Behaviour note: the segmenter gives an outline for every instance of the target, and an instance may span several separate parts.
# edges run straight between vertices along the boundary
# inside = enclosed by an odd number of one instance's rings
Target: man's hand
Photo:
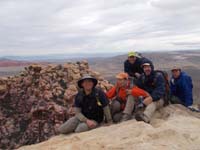
[[[95,121],[87,119],[86,121],[86,125],[87,124],[89,128],[93,128],[97,126],[97,123]]]
[[[141,74],[140,74],[136,72],[135,74],[136,78],[139,78]]]
[[[133,94],[132,93],[132,91],[133,90],[130,89],[126,90],[126,94],[129,95]]]
[[[153,100],[151,96],[149,96],[145,98],[143,102],[146,106],[147,106],[153,102]]]

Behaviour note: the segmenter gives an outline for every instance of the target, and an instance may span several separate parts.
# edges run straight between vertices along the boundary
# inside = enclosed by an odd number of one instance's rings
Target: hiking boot
[[[123,114],[121,121],[122,123],[122,121],[126,121],[132,119],[132,116],[129,114]]]
[[[146,123],[150,123],[149,119],[142,113],[143,114],[138,113],[135,115],[135,119],[138,121],[144,121]]]
[[[121,121],[122,117],[122,113],[121,112],[119,113],[115,113],[117,114],[113,115],[113,122],[117,123]]]

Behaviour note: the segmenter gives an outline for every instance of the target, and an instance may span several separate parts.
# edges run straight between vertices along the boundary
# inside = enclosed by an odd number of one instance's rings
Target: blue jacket
[[[152,69],[152,73],[148,76],[147,76],[143,73],[138,80],[136,84],[137,84],[137,86],[143,89],[148,92],[151,96],[153,100],[153,101],[157,101],[165,96],[165,80],[162,74],[160,73],[158,73],[153,70]]]
[[[191,106],[193,103],[193,96],[192,92],[193,86],[191,77],[184,72],[181,72],[180,76],[176,79],[172,77],[171,76],[170,85],[170,90],[172,97],[173,95],[179,98],[186,107],[189,106]]]

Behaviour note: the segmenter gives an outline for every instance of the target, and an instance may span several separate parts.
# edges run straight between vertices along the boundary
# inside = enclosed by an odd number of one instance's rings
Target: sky
[[[1,55],[40,55],[44,54],[83,53],[103,53],[126,52],[133,50],[140,52],[150,50],[158,51],[169,50],[200,49],[200,0],[0,0],[0,51]]]

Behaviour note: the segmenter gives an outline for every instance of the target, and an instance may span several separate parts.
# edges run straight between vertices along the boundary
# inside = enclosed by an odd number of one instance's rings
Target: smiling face
[[[83,84],[81,84],[85,91],[89,91],[92,90],[92,89],[94,85],[93,81],[90,79],[86,79],[81,83]]]
[[[181,73],[182,72],[178,69],[174,69],[173,71],[172,69],[172,75],[175,79],[179,77]]]
[[[144,65],[143,68],[145,75],[148,76],[151,74],[152,69],[150,65]]]

